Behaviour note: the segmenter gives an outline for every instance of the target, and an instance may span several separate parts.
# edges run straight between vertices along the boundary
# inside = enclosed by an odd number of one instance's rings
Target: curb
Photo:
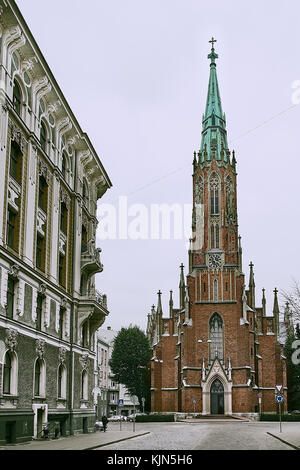
[[[139,434],[125,438],[124,438],[117,440],[101,444],[91,447],[83,449],[81,449],[79,450],[85,451],[92,450],[96,449],[100,447],[104,447],[110,445],[127,440],[142,436],[143,436],[151,433],[149,432],[144,432],[146,433]]]
[[[266,433],[273,437],[277,439],[287,445],[291,447],[296,450],[300,450],[300,448],[299,447],[292,444],[271,433],[269,432]]]

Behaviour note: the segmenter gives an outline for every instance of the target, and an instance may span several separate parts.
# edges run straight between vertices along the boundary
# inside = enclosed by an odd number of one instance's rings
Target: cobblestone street
[[[88,434],[80,434],[75,436],[61,438],[54,440],[46,440],[32,441],[27,443],[0,447],[1,451],[6,450],[10,451],[27,450],[31,451],[38,450],[102,450],[107,451],[114,450],[118,451],[127,450],[222,450],[287,450],[300,449],[300,423],[282,423],[282,434],[279,430],[279,423],[263,422],[253,422],[223,421],[216,422],[204,421],[202,422],[152,423],[136,423],[134,428],[133,423],[123,423],[120,430],[120,423],[109,423],[107,433],[99,432]]]

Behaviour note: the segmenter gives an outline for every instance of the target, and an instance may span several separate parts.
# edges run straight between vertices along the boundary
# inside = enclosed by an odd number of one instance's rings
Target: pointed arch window
[[[211,247],[212,249],[216,248],[220,248],[220,236],[219,231],[220,233],[219,226],[219,225],[212,224],[211,227]]]
[[[214,313],[210,320],[209,324],[210,334],[210,361],[217,357],[222,361],[224,356],[223,347],[223,321],[221,317],[218,313]]]
[[[210,214],[213,215],[219,215],[219,181],[218,177],[215,174],[211,177],[210,182]]]

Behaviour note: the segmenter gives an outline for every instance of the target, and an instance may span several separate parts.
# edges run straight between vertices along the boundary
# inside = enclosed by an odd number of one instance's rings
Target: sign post
[[[280,433],[282,432],[282,428],[281,411],[281,404],[283,403],[284,399],[283,395],[281,394],[282,392],[283,386],[281,385],[276,385],[276,400],[279,405],[279,411],[280,429]]]

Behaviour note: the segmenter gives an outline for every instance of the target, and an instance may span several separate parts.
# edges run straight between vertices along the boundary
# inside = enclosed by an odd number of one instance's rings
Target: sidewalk
[[[137,430],[133,431],[132,425],[122,423],[122,428],[121,432],[119,423],[110,424],[110,423],[106,433],[98,431],[94,433],[84,434],[79,434],[75,436],[65,437],[53,440],[30,441],[30,442],[23,444],[18,444],[0,447],[0,451],[5,450],[11,451],[26,450],[91,450],[95,448],[144,435],[149,433],[142,430]]]
[[[275,423],[278,425],[272,429],[266,433],[274,438],[278,439],[283,442],[290,445],[294,449],[300,450],[300,423],[292,423],[282,422],[282,432],[280,432],[279,423]]]

